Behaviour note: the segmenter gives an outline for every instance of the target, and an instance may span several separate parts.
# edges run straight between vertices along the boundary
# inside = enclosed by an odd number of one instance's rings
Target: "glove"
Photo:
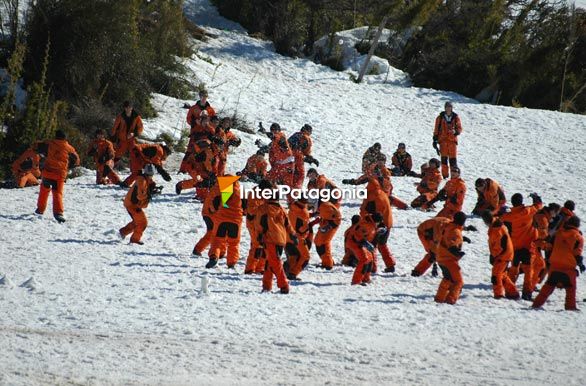
[[[471,243],[471,239],[466,236],[463,236],[463,241],[469,244]]]
[[[298,237],[294,234],[290,234],[290,238],[292,242],[296,245],[300,242],[299,241]]]
[[[436,151],[437,154],[440,155],[440,152],[438,148],[438,142],[436,138],[434,138],[433,141],[433,147]]]
[[[375,248],[373,244],[367,241],[363,241],[360,246],[366,249],[371,252],[373,252]]]
[[[319,161],[313,157],[311,156],[305,156],[304,158],[304,162],[306,162],[310,164],[315,164],[318,168],[319,166]]]
[[[173,180],[172,179],[168,172],[161,166],[156,166],[156,168],[158,172],[166,182]]]
[[[437,263],[433,263],[431,275],[434,277],[437,277],[438,275],[438,268]]]
[[[586,271],[586,266],[584,264],[580,264],[579,267],[580,272],[583,273]]]
[[[478,230],[475,226],[471,225],[464,227],[464,230],[469,231],[477,232]]]
[[[443,189],[441,190],[440,190],[437,196],[438,200],[443,201],[447,199],[447,192]]]
[[[581,273],[584,273],[586,271],[586,267],[583,263],[583,258],[582,256],[578,256],[577,258],[576,256],[577,264]]]
[[[356,182],[355,179],[343,179],[342,182],[344,184],[355,185]]]

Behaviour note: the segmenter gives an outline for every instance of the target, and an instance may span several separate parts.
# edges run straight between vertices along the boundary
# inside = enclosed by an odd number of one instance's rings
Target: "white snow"
[[[0,204],[0,271],[17,284],[32,277],[41,291],[0,285],[0,384],[283,384],[507,384],[583,384],[586,374],[583,363],[586,344],[583,313],[563,312],[563,293],[556,292],[542,311],[530,311],[526,302],[492,300],[485,227],[477,219],[470,222],[479,228],[461,263],[466,285],[457,306],[438,305],[432,302],[439,280],[428,276],[413,278],[408,274],[424,254],[414,228],[433,213],[397,210],[390,245],[398,259],[397,274],[378,274],[370,287],[350,287],[352,269],[337,267],[329,273],[310,266],[292,286],[290,295],[261,294],[260,276],[243,276],[243,262],[250,244],[245,230],[237,272],[226,270],[224,261],[214,270],[205,270],[206,259],[190,259],[192,247],[206,229],[200,216],[201,205],[190,200],[190,194],[174,195],[174,184],[183,177],[172,173],[174,181],[164,184],[164,192],[146,209],[149,224],[140,247],[119,240],[116,231],[130,220],[121,202],[126,191],[115,187],[95,186],[91,173],[68,181],[65,188],[65,224],[56,223],[48,209],[44,217],[33,216],[38,188],[4,191]],[[361,153],[377,140],[389,156],[400,140],[406,142],[417,167],[435,154],[430,146],[433,121],[446,99],[453,100],[463,123],[459,161],[469,188],[464,210],[471,211],[475,201],[473,182],[479,176],[495,178],[503,184],[508,197],[515,192],[539,192],[546,202],[576,200],[578,216],[585,216],[586,117],[546,111],[484,105],[453,93],[381,83],[377,76],[367,76],[365,84],[355,85],[346,75],[308,61],[275,55],[271,44],[250,38],[237,27],[214,14],[207,26],[218,37],[200,46],[199,54],[212,58],[213,65],[194,56],[188,66],[208,85],[211,103],[225,115],[236,111],[250,123],[278,121],[291,133],[309,122],[314,128],[314,156],[320,160],[320,170],[336,181],[359,174]],[[157,95],[153,98],[160,117],[144,122],[150,137],[163,130],[177,133],[185,127],[183,101]],[[239,133],[244,143],[229,159],[228,171],[241,170],[258,136]],[[344,225],[334,240],[335,260],[342,259],[342,232],[358,209],[357,201],[343,204]],[[415,197],[414,178],[393,179],[397,196],[409,201]],[[203,21],[211,7],[206,0],[186,1],[187,14]],[[578,278],[578,299],[586,298],[584,279]],[[212,28],[215,23],[222,28],[232,26],[236,33]],[[202,277],[210,278],[206,297]],[[168,163],[177,166],[179,154]],[[319,261],[312,251],[312,266]]]

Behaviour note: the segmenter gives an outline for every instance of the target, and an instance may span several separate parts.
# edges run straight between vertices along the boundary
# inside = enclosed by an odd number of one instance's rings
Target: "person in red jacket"
[[[353,253],[350,247],[351,238],[356,234],[358,225],[357,225],[361,218],[360,215],[354,215],[351,219],[351,223],[350,227],[348,227],[344,233],[344,256],[341,262],[342,265],[347,266],[355,267],[358,263],[358,259]]]
[[[42,172],[42,180],[35,213],[42,215],[46,209],[49,193],[53,193],[53,213],[56,220],[61,223],[66,221],[63,215],[64,210],[63,205],[63,189],[68,170],[79,165],[80,161],[79,157],[75,149],[67,142],[65,133],[60,130],[56,131],[55,139],[36,144],[34,151],[45,156],[44,166]]]
[[[454,220],[441,226],[438,233],[434,235],[434,241],[436,245],[437,257],[437,262],[442,272],[443,276],[434,299],[438,303],[442,303],[455,304],[459,298],[462,289],[464,284],[459,261],[465,254],[462,250],[462,245],[465,240],[468,244],[471,240],[461,234],[466,220],[466,216],[463,212],[459,212],[454,215]]]
[[[445,102],[445,111],[439,114],[435,121],[433,137],[433,146],[441,157],[441,163],[442,175],[445,180],[450,176],[450,168],[457,167],[457,153],[458,137],[462,132],[462,128],[460,118],[453,110],[453,106],[451,102]],[[437,147],[439,143],[439,151]]]
[[[533,287],[542,282],[545,278],[547,274],[547,265],[542,252],[546,251],[546,257],[548,257],[547,249],[548,249],[550,237],[549,236],[549,227],[552,220],[560,212],[560,206],[555,203],[550,203],[548,206],[544,207],[535,214],[533,218],[533,225],[537,233],[537,237],[533,244],[536,252],[532,264],[532,270],[534,274],[534,282]]]
[[[289,294],[289,284],[280,257],[287,242],[287,235],[296,245],[298,241],[294,231],[290,224],[286,213],[279,203],[278,197],[271,197],[264,202],[257,210],[255,221],[255,229],[260,246],[265,250],[267,261],[267,265],[264,272],[262,282],[263,292],[270,292],[272,289],[273,276],[276,276],[278,288],[282,294]],[[274,185],[268,181],[261,181],[258,187],[262,190],[275,190]]]
[[[310,251],[313,240],[313,232],[312,228],[317,221],[310,221],[311,216],[307,207],[307,200],[303,198],[292,202],[289,204],[288,218],[289,222],[295,231],[298,242],[294,243],[289,237],[285,249],[287,260],[285,264],[285,271],[289,280],[299,280],[298,276],[307,265],[310,259]]]
[[[141,172],[137,178],[135,184],[127,193],[124,201],[124,205],[132,219],[133,220],[118,231],[122,239],[131,234],[130,243],[142,245],[144,244],[141,240],[143,234],[148,224],[147,218],[144,212],[152,198],[152,190],[155,184],[152,178],[155,170],[154,166],[149,164]]]
[[[143,133],[143,123],[139,113],[135,110],[129,101],[125,101],[123,105],[123,111],[117,116],[111,131],[111,138],[113,138],[115,149],[115,163],[116,163],[131,150],[136,143],[136,139]]]
[[[500,217],[508,229],[513,242],[514,252],[513,265],[509,268],[508,273],[512,281],[516,282],[521,268],[524,274],[524,279],[522,297],[525,300],[531,300],[535,282],[533,276],[533,261],[537,252],[534,243],[537,239],[537,231],[534,226],[533,220],[534,216],[543,206],[541,198],[536,194],[532,192],[533,206],[527,206],[523,205],[523,197],[519,192],[512,196],[511,201],[513,206],[510,211]]]
[[[583,263],[583,259],[582,255],[584,242],[583,236],[579,229],[580,227],[580,222],[579,218],[574,216],[568,219],[562,228],[555,235],[552,245],[552,251],[550,259],[550,271],[546,283],[542,288],[532,305],[533,308],[540,308],[546,301],[553,292],[555,288],[564,288],[566,292],[565,305],[565,310],[577,310],[576,301],[576,279],[577,275],[576,266],[578,266],[581,272],[585,272],[586,268]]]
[[[229,149],[239,147],[241,143],[241,139],[231,130],[231,118],[222,118],[220,126],[219,124],[218,129],[222,131],[223,135],[222,139],[223,141],[218,157],[218,175],[222,176],[225,174],[228,157]]]
[[[95,133],[95,138],[90,145],[88,156],[93,156],[96,166],[96,184],[100,185],[113,184],[119,185],[120,181],[120,178],[114,170],[114,161],[115,153],[113,144],[105,138],[105,130],[97,130]]]
[[[260,246],[254,224],[257,214],[257,210],[264,202],[263,198],[257,197],[243,198],[243,208],[246,219],[246,226],[248,230],[250,238],[250,246],[245,268],[245,274],[264,273],[266,262],[265,250]]]
[[[486,210],[481,217],[488,228],[488,239],[490,256],[489,261],[492,266],[492,271],[491,282],[493,286],[494,299],[506,298],[516,300],[520,297],[515,285],[508,275],[507,271],[509,263],[513,260],[514,254],[513,244],[507,228],[504,224],[501,219],[494,217],[491,211]]]
[[[405,143],[399,143],[396,151],[392,157],[392,165],[393,167],[391,171],[393,176],[415,176],[415,174],[412,170],[413,164],[411,155],[406,151],[406,147]]]
[[[305,176],[305,169],[304,164],[305,162],[319,166],[319,162],[311,155],[312,149],[312,141],[311,136],[313,129],[309,124],[305,124],[299,132],[293,134],[288,140],[290,146],[295,160],[293,183],[293,187],[298,188],[302,187]]]
[[[38,180],[41,176],[41,172],[40,167],[41,157],[33,148],[38,145],[34,144],[15,160],[12,165],[12,170],[15,182],[16,188],[23,188],[29,186],[36,186],[40,184]]]

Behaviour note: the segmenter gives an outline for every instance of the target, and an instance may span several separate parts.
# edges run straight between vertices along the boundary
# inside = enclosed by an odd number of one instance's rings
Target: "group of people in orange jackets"
[[[312,156],[312,127],[307,124],[288,138],[277,122],[260,131],[270,142],[257,141],[258,149],[247,161],[243,169],[236,174],[240,180],[256,183],[260,190],[273,192],[267,196],[240,198],[240,183],[236,177],[232,179],[232,194],[226,201],[218,177],[225,177],[229,150],[240,146],[240,139],[232,132],[230,118],[219,119],[203,91],[197,102],[189,109],[186,120],[190,127],[189,143],[180,167],[190,178],[176,184],[176,194],[195,188],[195,198],[203,203],[201,214],[206,225],[206,234],[194,245],[193,256],[201,256],[208,249],[208,268],[214,268],[223,257],[228,267],[233,268],[240,258],[241,229],[244,216],[251,242],[246,261],[245,274],[263,273],[262,291],[271,291],[274,276],[281,293],[289,293],[289,280],[295,281],[308,264],[313,245],[321,261],[320,267],[329,271],[336,265],[331,245],[342,223],[341,201],[332,194],[328,200],[311,201],[305,198],[278,197],[275,189],[278,184],[300,189],[306,182],[307,189],[339,190],[335,183],[312,167],[306,171],[305,163],[319,167],[319,161]],[[422,276],[431,267],[433,276],[443,275],[435,297],[437,303],[456,304],[465,283],[459,262],[465,254],[461,246],[472,241],[463,232],[477,229],[465,224],[468,217],[462,210],[466,189],[457,161],[458,138],[462,133],[461,121],[449,101],[434,123],[433,145],[441,159],[433,158],[421,166],[419,173],[413,171],[413,161],[404,143],[400,143],[388,167],[379,142],[367,149],[362,160],[362,176],[342,180],[343,184],[357,185],[366,184],[366,195],[349,228],[344,231],[344,253],[341,264],[355,267],[351,284],[367,286],[378,269],[377,252],[381,254],[385,272],[395,272],[396,259],[387,244],[393,224],[392,206],[406,210],[409,206],[425,211],[432,211],[438,202],[444,202],[436,216],[421,223],[416,230],[426,254],[412,271],[412,276]],[[507,210],[505,192],[494,179],[478,178],[475,183],[478,200],[471,214],[482,218],[488,229],[488,251],[494,298],[532,300],[537,287],[543,285],[532,305],[540,308],[556,287],[566,289],[566,310],[576,309],[576,267],[585,270],[582,260],[583,237],[579,230],[580,220],[573,214],[575,204],[570,200],[562,206],[554,203],[544,206],[540,197],[532,193],[532,205],[525,205],[522,193],[511,196],[512,208]],[[158,188],[152,177],[157,172],[168,182],[171,178],[162,165],[172,151],[164,144],[137,143],[144,127],[140,116],[127,101],[116,119],[108,140],[104,131],[98,130],[88,152],[96,163],[96,184],[113,184],[130,188],[123,202],[132,220],[120,230],[121,238],[130,235],[130,243],[142,244],[141,237],[147,226],[145,210]],[[63,131],[58,131],[54,140],[36,143],[12,164],[18,187],[41,184],[36,213],[41,214],[45,211],[49,194],[53,193],[53,213],[58,222],[64,222],[62,196],[68,169],[79,164],[79,156],[67,142]],[[418,196],[409,204],[393,195],[392,177],[407,176],[421,178],[416,187]],[[130,176],[122,180],[115,171],[115,164],[128,154],[130,161]],[[520,274],[524,275],[521,295],[515,285]],[[283,198],[288,204],[288,211],[280,204]]]

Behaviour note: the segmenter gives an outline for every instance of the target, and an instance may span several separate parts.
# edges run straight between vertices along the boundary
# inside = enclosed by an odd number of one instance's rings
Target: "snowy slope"
[[[390,244],[398,260],[397,273],[377,275],[371,287],[350,287],[351,269],[338,267],[327,273],[311,266],[291,288],[291,295],[262,294],[259,276],[244,276],[242,263],[232,272],[221,261],[219,269],[205,271],[205,259],[189,259],[193,244],[204,233],[199,204],[173,193],[174,179],[146,210],[150,222],[141,248],[118,241],[115,231],[129,220],[121,202],[126,192],[117,188],[94,186],[91,173],[67,182],[65,197],[66,223],[59,226],[48,213],[43,219],[32,215],[38,189],[3,191],[0,207],[0,272],[7,276],[9,285],[0,285],[0,384],[325,384],[549,384],[584,384],[584,313],[557,312],[563,308],[561,293],[554,293],[544,312],[529,311],[528,303],[492,300],[485,229],[477,219],[471,222],[479,228],[461,264],[466,285],[457,306],[436,305],[432,300],[439,280],[429,276],[413,279],[408,274],[423,254],[414,228],[432,214],[415,211],[396,212]],[[478,176],[493,177],[503,184],[508,196],[515,192],[539,191],[547,202],[574,199],[583,218],[586,199],[584,191],[586,123],[584,116],[482,105],[453,93],[383,84],[384,77],[367,77],[367,84],[357,85],[348,80],[348,75],[305,61],[275,55],[270,44],[247,37],[239,26],[220,18],[205,0],[186,1],[187,14],[219,35],[200,47],[199,56],[211,58],[213,64],[195,57],[187,64],[209,88],[211,104],[224,113],[236,112],[252,123],[278,121],[291,133],[306,122],[314,126],[314,154],[321,162],[321,170],[336,181],[357,175],[363,150],[377,140],[388,155],[399,141],[405,141],[417,165],[434,155],[431,145],[432,122],[446,99],[453,100],[463,122],[460,162],[469,192],[464,209],[470,211],[474,203],[473,181]],[[145,123],[149,136],[163,130],[177,133],[184,125],[183,102],[158,95],[153,99],[160,116]],[[230,159],[228,170],[238,171],[254,148],[254,135],[240,133],[244,143]],[[414,179],[394,179],[396,195],[408,201],[415,197]],[[210,295],[200,292],[201,275],[211,276]],[[345,228],[358,203],[344,203]],[[342,234],[334,238],[335,259],[341,259]],[[37,286],[32,290],[18,286],[32,276]],[[578,299],[586,298],[585,281],[579,278]],[[250,242],[245,231],[240,255],[245,256]],[[313,250],[312,263],[319,262]]]

